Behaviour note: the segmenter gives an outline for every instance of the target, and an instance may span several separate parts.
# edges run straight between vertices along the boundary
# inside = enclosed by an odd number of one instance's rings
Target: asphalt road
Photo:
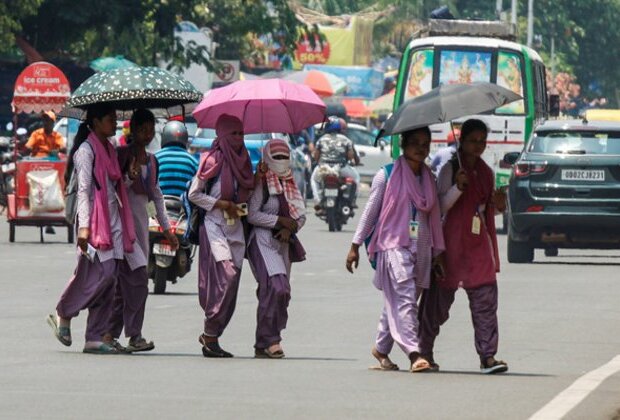
[[[355,276],[344,271],[344,260],[354,229],[353,222],[340,233],[329,233],[325,224],[311,215],[301,237],[308,251],[308,261],[294,267],[289,322],[282,343],[288,358],[281,360],[254,360],[253,353],[256,302],[254,278],[245,266],[236,313],[220,343],[237,357],[227,360],[203,359],[197,339],[202,327],[202,315],[197,302],[196,270],[168,289],[170,294],[148,297],[144,335],[157,343],[154,352],[128,356],[94,356],[81,353],[86,312],[73,321],[74,346],[66,349],[57,342],[43,319],[51,312],[75,264],[74,254],[63,229],[40,245],[36,228],[17,228],[17,243],[8,244],[8,224],[0,222],[0,332],[0,419],[218,418],[223,419],[328,419],[335,418],[528,419],[586,373],[605,365],[620,353],[620,252],[560,251],[559,257],[547,258],[538,250],[534,264],[516,265],[505,262],[505,236],[499,237],[503,266],[500,278],[500,357],[508,362],[511,370],[506,375],[488,376],[480,374],[465,293],[459,292],[449,320],[436,344],[436,358],[442,369],[438,374],[409,374],[406,356],[395,347],[392,359],[402,367],[400,372],[378,372],[367,369],[374,364],[370,352],[381,307],[381,294],[371,286],[372,270],[364,260]],[[556,404],[556,415],[569,406],[568,419],[617,419],[620,402],[620,374],[614,371],[600,384],[587,380],[593,390],[577,405],[574,392]]]

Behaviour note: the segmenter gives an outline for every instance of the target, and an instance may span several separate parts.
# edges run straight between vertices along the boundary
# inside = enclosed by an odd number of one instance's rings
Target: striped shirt
[[[155,154],[159,167],[159,174],[158,179],[161,190],[164,195],[171,195],[180,197],[186,189],[187,182],[192,180],[198,169],[198,161],[181,146],[171,145],[163,148]]]

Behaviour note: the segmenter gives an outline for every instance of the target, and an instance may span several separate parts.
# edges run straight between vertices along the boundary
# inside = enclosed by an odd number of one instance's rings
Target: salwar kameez
[[[113,193],[116,184],[106,177],[107,199],[112,247],[108,249],[97,249],[94,261],[90,261],[77,249],[78,264],[75,271],[65,288],[57,305],[57,313],[60,318],[70,320],[78,315],[79,311],[89,308],[89,315],[86,328],[86,341],[102,341],[107,328],[107,322],[113,306],[114,293],[116,285],[120,262],[125,259],[131,263],[135,263],[137,257],[134,252],[125,252],[123,241],[123,229],[117,195]],[[93,176],[93,167],[95,163],[93,148],[85,142],[77,151],[73,158],[78,179],[77,206],[77,227],[88,227],[94,206],[95,191],[96,187]]]
[[[444,165],[437,181],[442,212],[445,222],[444,230],[447,247],[446,256],[446,278],[441,281],[435,281],[423,294],[420,303],[420,348],[423,355],[432,359],[434,344],[441,327],[449,318],[449,312],[459,286],[464,289],[468,297],[475,337],[475,348],[482,362],[495,355],[498,349],[498,321],[497,317],[498,293],[496,273],[499,269],[494,225],[492,219],[494,215],[491,200],[493,177],[490,169],[481,160],[470,174],[470,182],[467,193],[460,192],[453,182],[453,164]],[[480,221],[480,230],[477,234],[473,232],[472,220],[476,216]]]
[[[289,244],[281,242],[274,238],[272,230],[276,227],[280,209],[279,199],[275,195],[264,200],[265,189],[256,187],[250,199],[248,222],[253,225],[248,247],[248,261],[258,285],[257,290],[258,305],[255,349],[264,349],[282,341],[281,332],[286,328],[288,317],[288,307],[291,297],[290,277],[291,265],[289,254]],[[296,220],[299,228],[304,225],[306,218],[303,214]]]
[[[204,329],[204,335],[211,337],[221,337],[235,310],[238,289],[245,249],[245,243],[243,223],[237,218],[232,225],[228,225],[222,210],[215,208],[215,204],[221,196],[221,179],[219,178],[214,182],[209,191],[205,193],[207,181],[196,177],[191,186],[188,198],[197,205],[206,210],[204,221],[200,228],[199,279],[198,288],[200,305],[205,312]]]
[[[148,292],[148,279],[147,266],[150,249],[148,225],[149,221],[147,206],[150,199],[154,202],[158,221],[161,227],[166,231],[170,228],[162,193],[157,183],[154,157],[147,153],[150,168],[143,164],[141,168],[141,178],[133,181],[127,179],[128,197],[132,210],[136,235],[136,245],[134,249],[135,258],[131,259],[131,265],[127,260],[119,264],[119,272],[114,301],[114,305],[110,315],[108,332],[115,338],[119,338],[124,327],[126,337],[141,337]],[[132,184],[139,183],[139,187]],[[118,154],[125,153],[121,150]]]
[[[421,290],[429,286],[432,257],[443,251],[443,242],[438,243],[433,248],[431,218],[428,212],[412,211],[413,203],[404,202],[399,204],[412,207],[408,211],[419,225],[417,238],[411,238],[407,246],[396,246],[389,249],[377,251],[372,257],[377,264],[373,283],[375,287],[383,292],[384,305],[377,330],[375,346],[379,352],[386,355],[390,353],[395,342],[407,356],[419,352],[418,333],[418,314],[417,299]],[[369,200],[362,215],[352,242],[358,245],[363,244],[365,239],[371,235],[376,227],[384,204],[384,198],[388,183],[385,172],[381,169],[373,179]],[[396,231],[401,230],[409,231],[409,221],[406,225],[393,227]],[[415,177],[417,188],[421,188],[421,177]]]

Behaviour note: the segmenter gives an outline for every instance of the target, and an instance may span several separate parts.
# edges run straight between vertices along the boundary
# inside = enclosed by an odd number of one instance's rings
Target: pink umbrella
[[[322,100],[307,86],[277,79],[264,79],[239,81],[230,85],[207,92],[202,101],[195,109],[193,114],[200,128],[215,128],[216,122],[220,115],[227,114],[238,117],[243,123],[245,133],[295,133],[324,120],[326,107]]]

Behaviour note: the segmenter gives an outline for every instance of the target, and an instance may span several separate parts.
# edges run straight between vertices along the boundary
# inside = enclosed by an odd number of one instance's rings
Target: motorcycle
[[[171,229],[178,239],[179,243],[179,248],[175,251],[172,246],[163,234],[163,229],[154,217],[149,219],[149,243],[150,249],[148,265],[148,272],[149,278],[152,278],[154,283],[154,294],[164,294],[166,290],[167,282],[177,283],[177,278],[183,278],[191,269],[191,265],[195,256],[196,251],[196,247],[190,244],[182,238],[187,228],[187,217],[183,208],[181,200],[178,197],[165,195],[164,200],[168,217],[170,221]]]
[[[339,175],[339,168],[331,168],[328,166],[323,170],[326,172],[323,177],[321,192],[322,199],[320,204],[322,211],[317,214],[319,218],[325,221],[328,225],[330,232],[341,231],[343,225],[347,223],[348,219],[354,217],[353,204],[357,186],[353,178]]]
[[[8,195],[14,193],[15,183],[15,172],[16,166],[14,160],[14,147],[9,137],[0,137],[0,208],[5,208],[8,204]]]

